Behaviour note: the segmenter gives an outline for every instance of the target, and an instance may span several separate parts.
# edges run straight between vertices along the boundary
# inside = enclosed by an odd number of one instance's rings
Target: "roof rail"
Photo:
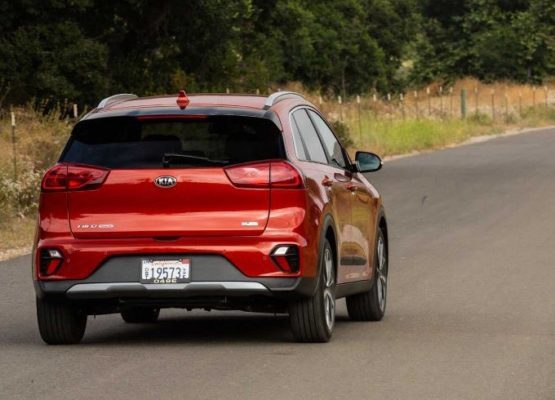
[[[275,104],[282,100],[294,98],[298,98],[303,99],[305,98],[300,94],[295,92],[287,91],[277,91],[279,92],[275,92],[269,96],[267,98],[264,105],[263,109],[266,110],[270,108]]]
[[[138,96],[134,94],[129,94],[126,93],[122,94],[118,94],[108,97],[104,99],[98,104],[97,109],[101,109],[106,107],[112,104],[119,102],[138,98]]]

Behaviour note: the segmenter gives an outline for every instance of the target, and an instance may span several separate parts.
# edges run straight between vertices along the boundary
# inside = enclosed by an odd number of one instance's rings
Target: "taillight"
[[[237,165],[226,168],[225,171],[228,177],[233,184],[238,187],[255,188],[267,188],[271,187],[282,188],[304,188],[303,180],[297,169],[290,164],[284,161],[273,161],[271,162],[261,162]]]
[[[55,249],[42,249],[40,252],[40,276],[46,276],[54,274],[59,268],[63,261],[63,257],[60,251]]]
[[[48,170],[43,178],[41,187],[43,191],[53,191],[76,190],[91,189],[102,184],[108,175],[109,170],[96,167],[73,165],[60,164],[53,167]]]
[[[293,245],[281,245],[272,250],[271,257],[274,262],[282,271],[287,272],[293,273],[299,271],[299,256],[298,247]]]
[[[240,187],[261,188],[265,188],[269,187],[270,177],[270,163],[254,163],[250,164],[246,164],[233,166],[225,169],[227,176],[234,185]]]
[[[271,183],[272,187],[283,188],[298,188],[303,187],[303,181],[301,176],[297,170],[291,164],[284,162],[271,162]]]

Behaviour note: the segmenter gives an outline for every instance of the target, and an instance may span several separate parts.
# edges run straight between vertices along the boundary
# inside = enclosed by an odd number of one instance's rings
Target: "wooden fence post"
[[[477,116],[479,111],[478,109],[479,105],[478,104],[478,88],[476,85],[474,89],[475,99],[475,115]]]
[[[16,147],[16,119],[15,114],[12,110],[10,113],[11,117],[11,121],[12,135],[12,150],[13,168],[14,182],[17,181],[17,168]]]
[[[417,119],[419,119],[419,106],[418,97],[418,93],[415,89],[414,94],[415,104],[416,118]]]
[[[387,109],[390,119],[393,120],[393,113],[391,103],[391,94],[389,93],[387,93]]]
[[[443,118],[443,86],[440,86],[439,90],[440,102],[440,118],[444,119]]]
[[[356,98],[358,114],[359,135],[359,142],[362,143],[362,133],[361,114],[361,100],[360,95],[357,95]]]
[[[504,97],[505,105],[505,119],[507,123],[509,120],[509,100],[508,95],[505,91]]]
[[[495,89],[492,89],[491,92],[491,107],[492,117],[492,121],[495,121]]]
[[[343,115],[342,98],[340,94],[338,97],[338,102],[340,110],[340,121],[343,121]]]
[[[464,119],[465,119],[467,115],[466,98],[466,89],[464,88],[462,88],[460,93],[461,99],[460,103],[461,109],[461,118]]]
[[[452,85],[449,89],[450,105],[450,110],[449,114],[452,119],[453,115],[453,89]]]
[[[428,116],[431,117],[431,104],[430,89],[431,88],[427,87],[426,91],[428,102]]]

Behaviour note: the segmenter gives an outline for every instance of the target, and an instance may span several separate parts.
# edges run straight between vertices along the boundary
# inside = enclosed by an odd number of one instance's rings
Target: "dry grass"
[[[316,94],[310,94],[306,96],[332,120],[341,120],[348,125],[355,147],[371,150],[383,156],[397,155],[420,150],[436,149],[462,142],[474,136],[493,134],[512,129],[555,124],[555,81],[540,87],[500,82],[492,84],[485,84],[473,79],[463,79],[446,88],[438,84],[401,94],[392,94],[384,96],[370,95],[345,99],[323,97]],[[462,92],[465,92],[466,118],[462,118]],[[303,90],[297,85],[292,85],[290,89]]]
[[[41,177],[45,169],[54,163],[59,155],[61,148],[67,139],[71,126],[68,121],[61,119],[58,110],[53,110],[47,113],[35,110],[31,107],[15,108],[16,120],[16,155],[17,175],[14,179],[12,130],[9,112],[5,110],[0,114],[0,258],[5,257],[6,252],[21,248],[30,248],[35,228],[35,215]]]
[[[332,119],[354,119],[359,113],[370,112],[378,119],[438,119],[461,118],[461,91],[466,92],[466,107],[467,117],[482,114],[501,122],[518,120],[526,109],[555,104],[555,81],[542,86],[536,86],[499,82],[492,84],[486,84],[473,79],[462,79],[449,86],[443,86],[436,83],[423,88],[408,91],[402,94],[396,93],[386,95],[368,94],[360,97],[360,104],[355,97],[344,99],[340,105],[337,98],[323,97],[316,94],[307,94],[308,98]],[[302,91],[302,87],[298,85],[291,85],[291,89]]]
[[[401,102],[400,95],[392,95],[389,99],[371,95],[362,96],[359,104],[354,97],[339,105],[336,99],[322,98],[316,93],[308,93],[307,97],[315,104],[332,120],[342,120],[348,127],[355,147],[373,151],[383,156],[387,156],[445,147],[462,142],[474,136],[493,134],[511,129],[555,124],[555,83],[535,89],[530,86],[500,83],[485,85],[469,78],[455,83],[451,88],[442,88],[438,84],[405,94]],[[28,107],[15,109],[17,119],[16,138],[17,179],[13,179],[11,130],[9,112],[0,110],[0,258],[5,257],[6,251],[21,248],[30,248],[34,230],[34,223],[40,178],[45,169],[55,162],[71,130],[72,122],[60,117],[59,109],[46,112]],[[464,89],[467,93],[467,118],[460,118],[460,92]],[[286,88],[306,93],[299,85],[292,84]]]
[[[7,258],[28,252],[31,248],[35,230],[35,219],[30,217],[18,217],[16,216],[4,221],[0,226],[0,261]]]

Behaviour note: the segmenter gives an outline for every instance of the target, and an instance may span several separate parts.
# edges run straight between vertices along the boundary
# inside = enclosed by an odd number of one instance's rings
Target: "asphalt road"
[[[387,317],[380,323],[349,323],[344,305],[341,301],[335,334],[331,343],[310,345],[291,342],[287,318],[252,314],[166,311],[157,325],[129,326],[117,316],[104,316],[89,320],[89,327],[81,346],[49,347],[41,343],[36,326],[28,256],[0,263],[0,399],[101,399],[400,399],[555,399],[555,128],[392,161],[370,178],[384,194],[390,223],[391,238],[390,291]]]

